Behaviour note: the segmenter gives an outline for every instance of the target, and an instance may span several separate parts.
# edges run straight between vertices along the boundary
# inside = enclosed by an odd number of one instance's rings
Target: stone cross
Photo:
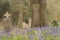
[[[6,12],[6,14],[4,16],[7,18],[12,15],[7,13],[9,12]]]
[[[12,24],[10,14],[9,15],[7,11],[5,15],[3,15],[7,18],[3,18],[2,23],[3,27],[7,33],[8,32],[9,32],[12,26]]]

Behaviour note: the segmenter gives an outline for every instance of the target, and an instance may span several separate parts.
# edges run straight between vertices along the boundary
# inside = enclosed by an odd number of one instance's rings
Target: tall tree
[[[31,9],[32,13],[32,27],[36,27],[45,26],[46,24],[45,14],[46,10],[45,12],[46,4],[44,2],[46,1],[44,0],[32,0],[34,1],[30,0]]]
[[[40,5],[41,4],[37,3],[37,0],[32,0],[34,1],[30,0],[31,10],[32,14],[31,19],[32,17],[32,25],[30,26],[35,27],[39,27],[40,25],[39,13]]]
[[[40,26],[42,27],[47,26],[47,18],[46,15],[47,17],[46,10],[46,0],[41,0],[40,5]]]
[[[23,26],[23,11],[22,7],[20,7],[19,16],[18,20],[18,24],[19,28],[22,28]]]

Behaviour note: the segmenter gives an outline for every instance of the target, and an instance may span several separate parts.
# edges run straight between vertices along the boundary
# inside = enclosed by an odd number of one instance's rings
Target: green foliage
[[[52,35],[46,35],[44,38],[44,40],[54,40],[54,36]]]
[[[38,40],[35,36],[32,40]]]
[[[15,38],[15,40],[28,40],[28,36],[26,35],[27,36],[21,35],[17,35]]]
[[[56,39],[54,40],[60,40],[60,36],[56,36]]]
[[[42,34],[45,34],[45,31],[41,31]]]
[[[36,35],[36,30],[32,30],[31,34]]]
[[[2,5],[4,11],[9,11],[10,7],[10,6],[9,2],[4,2]]]
[[[18,35],[14,37],[12,36],[9,37],[5,36],[0,37],[0,40],[23,40],[21,39],[25,40],[29,40],[28,37],[29,36],[20,35]]]
[[[0,40],[13,40],[15,38],[12,36],[8,37],[6,36],[2,36],[1,38],[0,36]]]
[[[22,36],[21,35],[17,35],[15,39],[16,40],[20,40]]]
[[[58,24],[56,20],[53,20],[52,22],[53,26],[58,26]]]

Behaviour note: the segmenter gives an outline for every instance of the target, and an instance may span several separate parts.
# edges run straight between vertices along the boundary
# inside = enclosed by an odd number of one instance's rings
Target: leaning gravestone
[[[7,17],[3,19],[2,22],[3,27],[6,32],[9,32],[12,25],[11,19],[10,15],[11,17],[10,13],[9,15],[7,11],[5,15],[3,16]]]

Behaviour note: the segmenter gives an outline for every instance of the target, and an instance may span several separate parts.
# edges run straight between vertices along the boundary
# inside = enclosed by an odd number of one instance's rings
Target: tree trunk
[[[22,12],[20,12],[18,22],[18,27],[21,28],[23,27],[23,16]]]
[[[39,27],[40,22],[39,19],[39,6],[40,8],[39,4],[33,4],[33,13],[32,17],[33,15],[32,22],[32,27]]]
[[[32,0],[34,1],[30,0],[31,9],[32,15],[31,17],[32,19],[31,27],[39,27],[40,23],[39,18],[40,17],[39,12],[40,4],[37,3],[37,0]]]
[[[47,19],[46,14],[47,16],[46,11],[46,0],[41,0],[40,9],[40,26],[43,27],[47,25]]]
[[[30,0],[31,5],[30,3],[31,7],[32,15],[32,26],[30,27],[39,27],[46,26],[46,0],[33,0],[35,1]]]

